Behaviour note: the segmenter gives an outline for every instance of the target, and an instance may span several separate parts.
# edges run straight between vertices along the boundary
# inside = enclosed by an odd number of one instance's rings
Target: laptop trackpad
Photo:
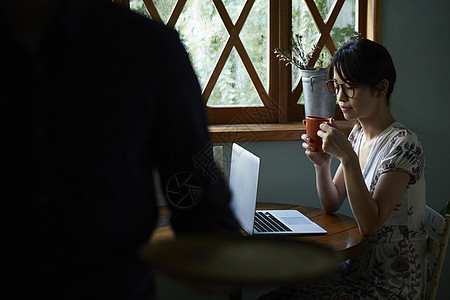
[[[295,226],[296,225],[308,225],[312,223],[307,219],[302,217],[280,217],[280,219],[284,222],[289,225]]]

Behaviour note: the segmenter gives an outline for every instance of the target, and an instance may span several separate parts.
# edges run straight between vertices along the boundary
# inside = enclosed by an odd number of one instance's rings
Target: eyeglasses
[[[355,89],[357,88],[352,86],[348,87],[343,84],[338,84],[336,80],[328,80],[327,82],[327,86],[330,93],[334,96],[336,96],[339,92],[339,91],[341,88],[343,92],[346,97],[350,98],[354,98],[355,94]]]

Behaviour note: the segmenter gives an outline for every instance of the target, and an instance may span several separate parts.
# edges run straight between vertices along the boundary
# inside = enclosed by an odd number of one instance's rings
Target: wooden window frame
[[[205,105],[224,66],[231,50],[235,47],[264,105],[256,107],[206,107],[210,126],[210,132],[214,142],[259,141],[298,140],[305,127],[299,122],[304,118],[303,105],[297,103],[302,91],[301,83],[292,89],[291,68],[286,66],[271,52],[269,56],[269,77],[268,91],[265,90],[239,37],[239,33],[243,26],[255,0],[246,0],[244,7],[236,23],[232,22],[221,0],[212,0],[223,21],[229,36],[210,78],[203,91]],[[289,50],[292,33],[292,0],[269,0],[269,49],[280,48]],[[357,10],[356,29],[362,36],[375,41],[381,44],[382,14],[382,0],[356,0]],[[318,47],[310,63],[315,64],[324,45],[333,54],[336,48],[330,34],[331,29],[345,0],[336,0],[327,18],[323,20],[313,0],[304,0],[311,14],[319,32]],[[177,20],[187,0],[178,0],[166,25],[174,27]],[[142,0],[153,20],[162,21],[152,0]],[[344,121],[339,121],[338,125],[347,133],[351,128],[351,123]],[[336,120],[344,119],[340,110],[336,105]],[[115,1],[129,7],[129,0],[113,0]]]

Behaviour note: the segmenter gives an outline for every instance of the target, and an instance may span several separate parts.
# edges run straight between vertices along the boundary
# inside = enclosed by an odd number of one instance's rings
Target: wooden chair
[[[431,300],[435,300],[440,277],[442,271],[450,230],[450,214],[445,214],[445,218],[440,214],[431,208],[426,206],[427,217],[426,222],[426,227],[429,235],[428,242],[428,252],[431,257],[433,257],[434,263],[431,273],[431,277],[428,285],[427,298]]]

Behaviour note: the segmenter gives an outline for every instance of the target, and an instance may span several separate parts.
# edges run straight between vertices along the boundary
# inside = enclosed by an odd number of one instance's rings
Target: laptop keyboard
[[[258,232],[288,232],[293,231],[288,227],[286,226],[282,223],[274,216],[271,213],[267,212],[256,212],[255,215],[254,230]]]

